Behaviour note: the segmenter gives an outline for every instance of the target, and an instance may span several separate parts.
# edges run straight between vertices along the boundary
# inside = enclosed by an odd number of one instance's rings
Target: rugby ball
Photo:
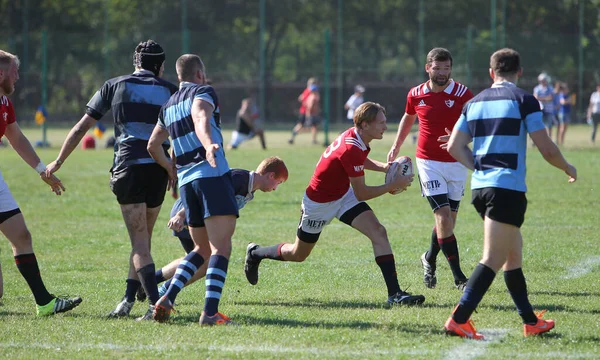
[[[410,157],[406,156],[400,156],[395,160],[391,163],[386,173],[385,180],[386,185],[387,184],[392,182],[400,176],[409,176],[413,174],[413,170],[412,161]],[[397,190],[397,191],[390,192],[395,195],[405,190]]]

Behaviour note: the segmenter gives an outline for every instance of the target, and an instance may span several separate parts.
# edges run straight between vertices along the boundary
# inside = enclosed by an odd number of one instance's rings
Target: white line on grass
[[[485,340],[463,340],[462,344],[452,349],[442,357],[445,359],[459,359],[464,360],[473,359],[484,355],[486,351],[487,346],[493,343],[498,343],[505,337],[508,332],[508,329],[485,329],[480,331],[479,332],[485,336]]]
[[[564,279],[573,279],[581,277],[589,273],[596,267],[600,265],[600,256],[591,256],[572,267],[568,269],[568,274],[562,277]]]
[[[427,349],[408,349],[400,348],[387,350],[369,349],[345,350],[337,348],[331,349],[323,349],[315,347],[287,347],[276,345],[261,345],[257,346],[245,345],[215,346],[216,345],[198,346],[190,344],[174,345],[153,344],[143,345],[127,345],[107,343],[73,343],[69,344],[49,343],[30,343],[6,342],[0,344],[0,348],[36,349],[62,351],[69,350],[100,350],[132,352],[133,351],[148,351],[161,353],[170,352],[176,350],[190,352],[197,352],[202,351],[226,353],[235,353],[239,354],[248,353],[292,354],[334,357],[344,356],[345,357],[365,357],[374,356],[397,357],[401,355],[407,355],[420,357],[431,356],[438,351]]]

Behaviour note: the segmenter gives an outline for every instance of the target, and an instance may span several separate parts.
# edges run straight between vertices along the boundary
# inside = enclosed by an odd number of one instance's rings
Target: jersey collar
[[[508,81],[503,81],[501,82],[495,83],[491,86],[492,88],[505,87],[515,87],[517,86],[513,83]]]
[[[455,81],[452,79],[451,78],[448,85],[444,90],[444,92],[448,94],[452,94],[452,92],[455,86]],[[430,86],[430,81],[432,80],[429,80],[423,84],[422,93],[425,94],[429,93],[431,91]]]
[[[197,84],[191,82],[183,81],[181,83],[180,81],[179,87],[180,89],[186,87],[190,86],[197,85]]]
[[[248,194],[254,193],[253,189],[255,177],[255,173],[254,171],[250,171],[249,173],[248,190]]]
[[[137,70],[132,74],[137,75],[149,75],[154,76],[154,73],[148,70],[144,69],[139,69],[141,70]]]
[[[368,148],[368,147],[364,142],[358,133],[356,127],[354,127],[353,130],[361,147],[362,150],[367,150]]]

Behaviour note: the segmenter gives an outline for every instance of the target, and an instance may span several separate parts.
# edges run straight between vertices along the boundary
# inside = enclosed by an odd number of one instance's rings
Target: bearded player
[[[467,175],[467,169],[441,148],[437,139],[447,137],[460,116],[463,105],[474,96],[467,87],[451,79],[452,55],[446,48],[434,48],[427,55],[425,68],[430,80],[411,89],[408,94],[405,113],[400,122],[396,138],[388,155],[388,162],[393,161],[397,156],[418,115],[419,121],[419,135],[416,153],[416,161],[422,194],[428,201],[434,213],[435,225],[431,235],[430,249],[420,257],[424,271],[424,283],[429,288],[435,288],[437,283],[436,270],[436,259],[440,249],[447,259],[454,277],[455,286],[462,291],[468,281],[461,269],[457,242],[454,231],[460,201],[464,193]]]
[[[81,297],[67,298],[57,297],[49,293],[42,280],[36,256],[33,250],[32,237],[25,223],[24,218],[0,172],[0,230],[12,245],[15,262],[19,271],[28,284],[36,302],[37,316],[48,316],[71,310],[82,302]],[[7,96],[14,92],[15,84],[19,78],[19,57],[0,49],[0,139],[5,135],[19,156],[38,173],[42,181],[48,184],[58,196],[65,190],[60,180],[53,175],[47,175],[45,166],[17,124],[13,105]],[[0,271],[0,298],[2,295],[2,277]]]
[[[357,108],[354,117],[354,126],[341,134],[325,151],[322,155],[304,195],[301,207],[302,214],[294,244],[286,243],[265,247],[252,243],[248,244],[244,268],[248,281],[254,286],[258,281],[258,266],[263,259],[300,262],[307,258],[316,244],[323,229],[334,217],[363,233],[371,240],[376,261],[382,272],[388,291],[388,305],[415,305],[423,303],[426,297],[420,295],[413,295],[401,290],[398,282],[394,257],[385,227],[380,223],[374,213],[365,201],[399,189],[404,189],[412,183],[413,176],[400,176],[392,182],[377,186],[365,185],[364,170],[386,172],[389,165],[367,158],[370,151],[369,143],[373,140],[383,138],[383,134],[387,128],[386,123],[385,109],[377,103],[367,102]]]

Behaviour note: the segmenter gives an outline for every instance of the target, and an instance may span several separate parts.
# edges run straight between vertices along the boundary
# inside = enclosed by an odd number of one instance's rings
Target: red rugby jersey
[[[322,203],[330,202],[340,199],[348,190],[350,186],[350,182],[349,178],[354,177],[364,176],[364,163],[371,149],[362,141],[355,128],[353,127],[344,132],[334,140],[324,152],[321,157],[317,165],[306,191],[308,198],[315,202]]]
[[[418,114],[419,123],[419,134],[416,155],[417,158],[446,162],[454,162],[456,161],[447,151],[440,148],[440,144],[437,140],[439,136],[446,135],[445,128],[452,130],[460,115],[464,104],[473,97],[472,92],[465,86],[451,79],[450,82],[444,91],[440,92],[432,92],[429,86],[429,81],[421,84],[411,89],[408,94],[405,112],[410,115]]]
[[[4,136],[6,129],[7,125],[15,122],[16,118],[13,106],[10,100],[7,96],[0,96],[0,140]]]

